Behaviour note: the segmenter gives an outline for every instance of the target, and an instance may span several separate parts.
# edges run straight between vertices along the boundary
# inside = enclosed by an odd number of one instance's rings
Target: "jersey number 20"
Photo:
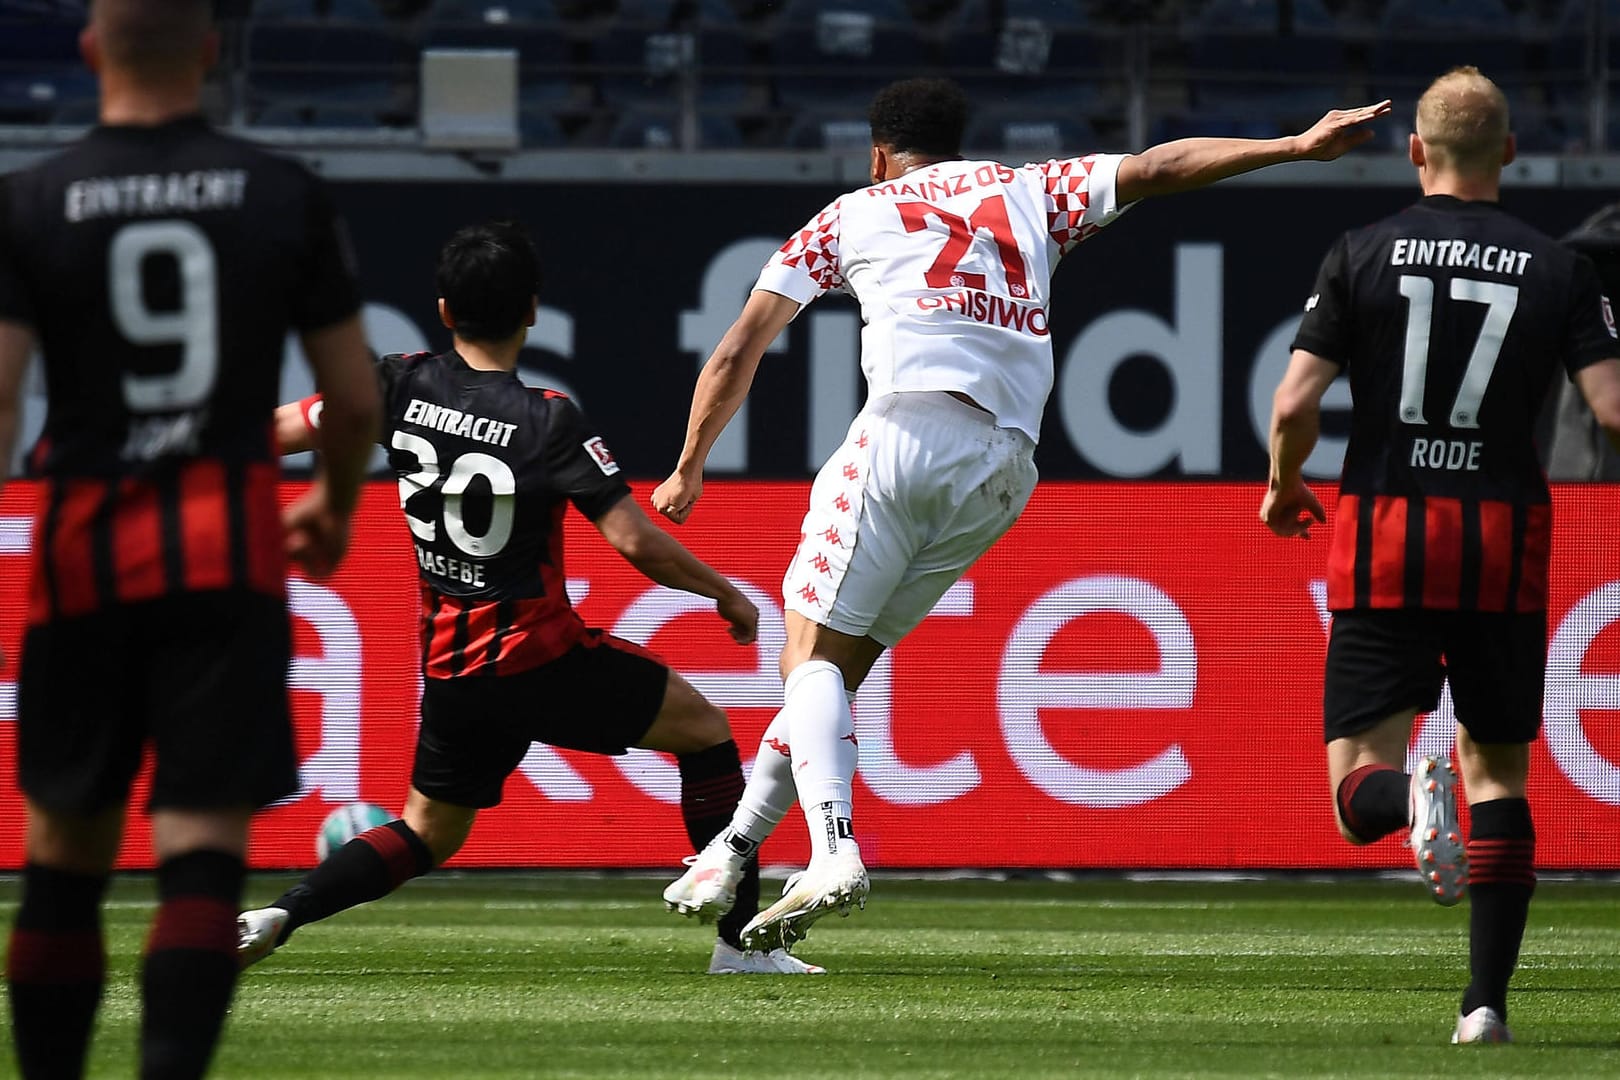
[[[413,512],[411,502],[417,496],[437,486],[442,497],[442,514],[446,535],[457,548],[471,556],[487,558],[499,554],[510,540],[513,526],[515,477],[510,467],[498,458],[479,452],[467,452],[454,459],[447,473],[441,474],[436,448],[429,440],[397,429],[392,435],[391,446],[412,454],[418,459],[418,470],[399,478],[400,499],[410,531],[424,542],[432,542],[437,538],[438,524]],[[482,534],[472,533],[466,526],[463,515],[463,498],[473,479],[483,476],[490,488],[492,506],[487,530]]]

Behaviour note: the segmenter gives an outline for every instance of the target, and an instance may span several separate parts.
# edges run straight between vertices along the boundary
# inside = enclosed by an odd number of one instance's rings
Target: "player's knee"
[[[407,805],[403,818],[406,825],[420,840],[430,853],[434,867],[438,866],[450,858],[462,847],[470,833],[476,812],[466,808],[427,803],[414,803]]]

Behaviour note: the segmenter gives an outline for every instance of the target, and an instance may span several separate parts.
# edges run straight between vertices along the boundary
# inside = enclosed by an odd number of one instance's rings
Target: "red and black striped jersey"
[[[276,489],[279,473],[272,428],[286,334],[321,329],[355,313],[361,301],[347,245],[323,186],[300,165],[210,128],[199,117],[148,127],[97,126],[76,144],[43,162],[0,179],[0,317],[32,328],[43,356],[49,415],[29,463],[47,488],[33,543],[37,561],[30,617],[37,621],[185,591],[243,588],[283,596],[285,563]]]
[[[1341,237],[1326,257],[1293,345],[1347,368],[1352,394],[1350,432],[1329,559],[1328,604],[1331,609],[1386,608],[1528,612],[1545,610],[1551,528],[1550,497],[1533,438],[1533,423],[1554,377],[1619,354],[1612,313],[1590,262],[1502,211],[1496,204],[1432,195],[1387,219]]]
[[[530,669],[557,658],[582,638],[586,629],[566,593],[563,520],[569,502],[594,521],[630,493],[615,460],[577,405],[559,392],[526,387],[513,372],[473,369],[453,350],[441,355],[384,356],[379,362],[386,421],[383,441],[399,484],[401,504],[411,534],[421,582],[424,673],[431,678],[508,674]]]

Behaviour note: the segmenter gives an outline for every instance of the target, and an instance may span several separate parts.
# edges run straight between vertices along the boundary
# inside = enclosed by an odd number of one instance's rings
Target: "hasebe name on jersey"
[[[249,175],[244,169],[213,169],[167,174],[141,174],[111,177],[96,177],[70,182],[64,190],[64,218],[70,222],[80,222],[100,217],[127,217],[231,209],[242,206]]]
[[[424,572],[465,585],[482,588],[486,585],[483,565],[435,553],[419,545],[414,545],[419,565]]]
[[[1532,256],[1531,252],[1455,239],[1403,238],[1394,239],[1391,251],[1390,266],[1433,266],[1443,268],[1467,268],[1496,273],[1522,275]]]
[[[402,422],[419,425],[453,435],[504,447],[509,445],[517,424],[494,420],[431,403],[418,398],[412,398],[403,415]]]

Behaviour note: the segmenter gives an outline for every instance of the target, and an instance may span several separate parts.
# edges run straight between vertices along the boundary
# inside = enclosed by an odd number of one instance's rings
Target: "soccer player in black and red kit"
[[[1453,1042],[1507,1042],[1507,986],[1517,960],[1534,886],[1534,833],[1526,792],[1530,745],[1540,728],[1547,638],[1550,497],[1531,433],[1539,407],[1558,370],[1574,380],[1614,442],[1620,429],[1620,353],[1612,314],[1592,264],[1497,207],[1501,168],[1514,156],[1506,102],[1497,86],[1471,67],[1442,75],[1422,96],[1409,149],[1425,197],[1405,211],[1340,238],[1323,263],[1273,406],[1271,478],[1260,517],[1278,535],[1303,536],[1325,514],[1300,473],[1318,435],[1320,398],[1339,373],[1348,372],[1354,405],[1328,566],[1327,599],[1333,618],[1326,663],[1324,714],[1330,778],[1340,832],[1361,845],[1406,828],[1422,879],[1443,905],[1470,893],[1470,983],[1463,996]],[[1415,716],[1434,709],[1448,677],[1458,719],[1457,748],[1472,817],[1466,847],[1460,835],[1451,763],[1424,757],[1410,776],[1402,772]]]
[[[100,82],[100,125],[63,153],[0,180],[0,453],[11,460],[21,379],[36,345],[43,355],[50,413],[30,466],[43,483],[19,689],[19,783],[28,800],[27,866],[6,962],[14,1048],[24,1077],[80,1077],[106,972],[99,908],[122,836],[132,779],[149,744],[156,756],[149,805],[159,898],[142,968],[141,1077],[201,1077],[209,1064],[237,976],[235,924],[251,813],[298,788],[286,686],[290,644],[284,579],[288,552],[319,574],[340,560],[379,405],[358,317],[359,292],[332,210],[320,184],[299,166],[209,129],[198,113],[202,79],[217,50],[207,0],[97,0],[80,46]],[[297,330],[327,401],[323,476],[283,518],[273,424],[285,334]]]
[[[752,643],[759,615],[752,601],[645,517],[605,444],[578,407],[562,393],[525,387],[515,373],[518,354],[535,319],[540,270],[530,239],[515,223],[492,223],[459,231],[442,250],[437,273],[440,316],[455,338],[451,352],[386,357],[377,362],[385,406],[379,442],[388,448],[421,576],[424,683],[416,758],[403,818],[368,831],[344,846],[269,906],[241,916],[241,958],[246,965],[270,953],[297,927],[384,895],[445,861],[465,843],[478,810],[500,803],[503,783],[535,742],[610,755],[641,747],[676,754],[682,783],[682,816],[699,850],[729,822],[745,783],[725,715],[647,650],[584,624],[564,591],[563,514],[571,502],[634,567],[659,584],[711,598],[738,644]],[[758,908],[758,863],[750,866],[737,910],[720,920],[711,973],[821,973],[783,950],[743,951],[739,932]],[[284,452],[308,449],[319,422],[318,398],[282,406],[277,425]]]

